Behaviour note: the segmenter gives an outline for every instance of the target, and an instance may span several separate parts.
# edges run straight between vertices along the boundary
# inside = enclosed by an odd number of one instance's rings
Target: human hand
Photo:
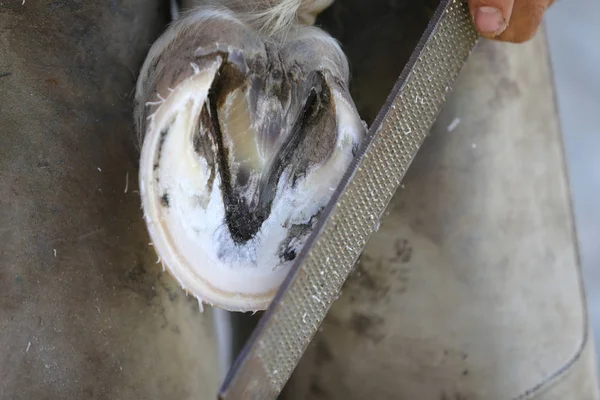
[[[547,9],[555,0],[469,0],[469,5],[475,25],[480,34],[485,37],[502,41],[517,43],[521,43],[530,40],[536,33],[542,22],[545,13]]]

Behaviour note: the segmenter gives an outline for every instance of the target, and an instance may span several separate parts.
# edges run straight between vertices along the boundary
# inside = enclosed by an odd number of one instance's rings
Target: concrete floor
[[[600,209],[599,205],[600,191],[600,74],[597,69],[600,64],[600,47],[598,43],[600,36],[600,0],[571,0],[558,2],[547,15],[547,28],[556,82],[558,102],[562,124],[569,169],[575,215],[578,233],[592,326],[595,335],[597,347],[600,342]]]

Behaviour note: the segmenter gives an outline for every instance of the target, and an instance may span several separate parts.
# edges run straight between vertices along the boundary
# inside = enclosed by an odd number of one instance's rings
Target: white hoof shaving
[[[292,28],[279,43],[261,35],[230,12],[212,9],[199,9],[176,23],[153,46],[140,76],[136,96],[138,129],[143,141],[139,176],[143,209],[151,239],[161,261],[182,287],[202,301],[231,311],[253,311],[266,309],[315,225],[319,215],[348,166],[364,134],[364,128],[347,90],[348,64],[337,43],[322,31],[311,27]]]

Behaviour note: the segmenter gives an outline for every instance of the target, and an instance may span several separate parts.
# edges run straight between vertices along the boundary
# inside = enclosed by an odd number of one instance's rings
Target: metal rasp
[[[368,133],[358,153],[323,212],[315,229],[300,253],[277,294],[230,371],[218,394],[222,400],[245,399],[276,399],[294,370],[333,302],[337,299],[344,283],[371,235],[377,231],[381,217],[434,122],[461,69],[477,41],[478,36],[472,24],[466,0],[442,0],[434,15]]]

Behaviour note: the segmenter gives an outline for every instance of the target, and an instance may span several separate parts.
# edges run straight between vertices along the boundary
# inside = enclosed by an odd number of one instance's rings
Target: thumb
[[[469,3],[470,11],[477,29],[481,35],[488,37],[495,37],[501,34],[507,27],[512,14],[514,4],[514,0],[470,0]]]

